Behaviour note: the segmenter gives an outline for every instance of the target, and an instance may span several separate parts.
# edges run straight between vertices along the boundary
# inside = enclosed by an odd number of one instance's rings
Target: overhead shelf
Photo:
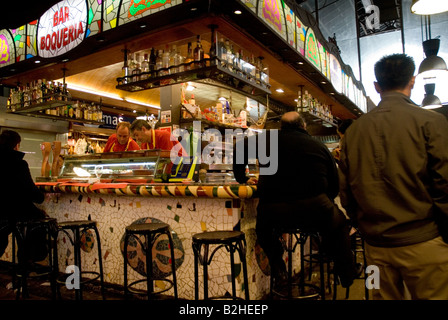
[[[200,82],[229,89],[238,91],[244,94],[248,94],[254,96],[266,95],[271,93],[269,84],[240,69],[233,66],[232,71],[228,68],[224,66],[220,59],[216,58],[209,58],[199,61],[195,61],[167,68],[163,68],[149,72],[117,78],[118,85],[115,88],[130,92],[134,92],[187,82]],[[136,76],[149,78],[142,80],[132,81]],[[180,72],[173,72],[180,69],[187,70]],[[204,67],[197,67],[197,65],[204,65]]]

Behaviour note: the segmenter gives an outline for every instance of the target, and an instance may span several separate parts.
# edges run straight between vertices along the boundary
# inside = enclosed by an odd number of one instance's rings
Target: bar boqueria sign
[[[84,40],[87,21],[87,5],[85,0],[65,0],[53,6],[43,14],[39,21],[37,36],[38,44],[38,52],[39,56],[47,58],[61,55],[71,50],[80,44]]]

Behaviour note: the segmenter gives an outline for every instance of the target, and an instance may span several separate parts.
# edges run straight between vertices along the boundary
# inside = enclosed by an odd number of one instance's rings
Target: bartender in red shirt
[[[156,130],[152,129],[149,123],[144,120],[138,119],[132,122],[131,128],[131,132],[133,136],[137,141],[141,142],[141,149],[152,149],[171,150],[174,145],[179,142],[170,140],[171,135],[169,131],[163,130]]]
[[[140,150],[140,148],[136,141],[133,140],[130,136],[131,129],[131,124],[128,122],[122,121],[124,122],[119,122],[116,129],[116,133],[112,134],[109,138],[103,151],[104,152],[116,152],[129,151]]]

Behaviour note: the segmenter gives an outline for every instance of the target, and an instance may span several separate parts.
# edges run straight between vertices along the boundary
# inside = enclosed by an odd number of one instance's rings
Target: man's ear
[[[414,87],[416,76],[413,76],[410,81],[409,84],[409,88],[412,90]]]
[[[377,93],[381,94],[382,93],[382,89],[380,87],[378,82],[374,81],[374,85],[375,89],[377,92]]]

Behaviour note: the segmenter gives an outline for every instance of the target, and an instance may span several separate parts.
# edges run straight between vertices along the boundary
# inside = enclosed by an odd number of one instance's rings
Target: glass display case
[[[63,165],[58,179],[67,179],[75,181],[81,181],[92,182],[95,180],[130,181],[140,179],[150,182],[156,180],[164,180],[164,173],[171,172],[173,165],[169,156],[155,152],[150,153],[146,152],[137,151],[133,152],[122,152],[82,155],[73,155],[65,156]]]

